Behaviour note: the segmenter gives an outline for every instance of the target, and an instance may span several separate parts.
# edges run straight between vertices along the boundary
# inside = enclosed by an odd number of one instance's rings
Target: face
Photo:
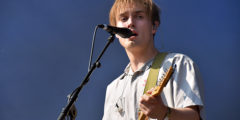
[[[127,50],[142,50],[154,47],[153,34],[155,34],[156,30],[153,26],[150,18],[146,13],[144,6],[137,4],[133,4],[135,5],[129,5],[124,8],[126,9],[121,10],[119,14],[117,14],[116,19],[116,26],[119,27],[124,27],[129,28],[132,32],[137,34],[137,36],[133,36],[129,38],[124,39],[119,36],[116,37],[119,38],[120,44]]]

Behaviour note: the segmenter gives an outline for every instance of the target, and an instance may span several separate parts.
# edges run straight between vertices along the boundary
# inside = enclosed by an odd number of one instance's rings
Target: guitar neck
[[[170,66],[170,67],[164,76],[159,85],[154,88],[154,90],[151,95],[154,96],[159,96],[161,93],[164,87],[165,87],[169,80],[174,70],[172,66]]]
[[[163,89],[166,85],[168,82],[170,78],[173,73],[175,67],[174,65],[174,69],[171,65],[165,74],[159,85],[155,87],[152,93],[151,92],[151,96],[159,96],[161,93]],[[138,120],[148,120],[148,118],[145,114],[144,115],[141,111],[138,118]]]

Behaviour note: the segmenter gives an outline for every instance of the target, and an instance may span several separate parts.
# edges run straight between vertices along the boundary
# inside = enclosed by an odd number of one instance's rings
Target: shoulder
[[[109,84],[108,83],[107,90],[111,90],[117,88],[118,87],[120,82],[121,82],[123,77],[124,77],[125,74],[123,73],[115,79]]]
[[[193,62],[193,60],[188,56],[184,54],[180,53],[168,53],[166,57],[167,60],[171,60],[175,62],[178,61],[184,61]]]
[[[190,66],[195,66],[193,60],[188,56],[184,54],[180,53],[168,53],[165,58],[163,62],[163,66],[165,69],[168,68],[173,65],[177,65],[177,67]]]
[[[163,65],[163,69],[165,69],[169,68],[169,67],[174,65],[175,67],[175,71],[173,76],[177,79],[174,79],[179,82],[182,81],[184,83],[183,81],[192,81],[190,82],[197,81],[201,81],[201,76],[200,71],[198,67],[191,58],[184,54],[178,53],[169,53],[166,57],[164,62]]]
[[[170,65],[174,65],[176,67],[173,75],[174,81],[178,83],[178,87],[180,88],[181,87],[186,88],[186,84],[184,83],[187,83],[187,85],[190,85],[190,88],[195,88],[195,86],[197,86],[202,88],[203,86],[201,75],[198,67],[193,61],[191,58],[184,54],[178,53],[170,53],[166,56],[165,63],[165,64],[169,66]],[[181,83],[182,85],[182,86],[180,85]]]
[[[168,53],[168,55],[166,56],[164,65],[166,69],[167,68],[171,65],[176,65],[176,67],[174,72],[169,83],[167,85],[164,90],[164,92],[168,101],[171,101],[171,98],[175,98],[174,99],[173,103],[169,102],[168,103],[168,104],[173,106],[176,108],[181,108],[189,106],[200,105],[198,106],[203,106],[203,97],[204,93],[203,88],[204,90],[203,82],[201,77],[200,72],[197,66],[190,57],[184,54],[178,53]]]
[[[165,58],[164,62],[166,62],[163,64],[168,64],[168,66],[171,65],[175,64],[176,65],[179,67],[189,67],[194,66],[192,67],[197,67],[197,66],[192,59],[188,56],[184,54],[180,53],[168,53],[166,57]]]
[[[112,102],[115,101],[115,100],[119,94],[118,92],[120,92],[116,89],[118,89],[122,80],[121,81],[121,77],[122,75],[119,76],[119,77],[114,80],[109,84],[108,85],[106,89],[105,104],[106,107],[110,105],[112,105],[111,101]]]

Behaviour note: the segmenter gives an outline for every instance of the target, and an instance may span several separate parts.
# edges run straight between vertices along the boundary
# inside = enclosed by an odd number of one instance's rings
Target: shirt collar
[[[122,79],[126,76],[128,76],[126,75],[132,76],[137,73],[142,73],[148,70],[151,66],[154,59],[153,57],[152,59],[151,59],[144,64],[140,69],[134,72],[132,70],[130,66],[130,63],[127,65],[124,71],[124,73],[121,78]]]

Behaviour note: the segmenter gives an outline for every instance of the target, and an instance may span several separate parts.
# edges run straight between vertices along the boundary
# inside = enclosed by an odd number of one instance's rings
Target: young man
[[[155,57],[159,52],[154,45],[154,36],[160,23],[159,10],[155,3],[150,0],[116,0],[110,12],[110,25],[129,28],[132,32],[138,34],[129,38],[122,38],[117,36],[122,46],[124,47],[130,61],[123,74],[116,79],[107,87],[105,103],[103,120],[134,120],[138,119],[138,112],[141,111],[150,119],[154,119],[161,120],[165,119],[178,120],[196,120],[203,119],[203,107],[201,79],[197,67],[190,58],[182,54],[174,53],[168,53],[162,62],[157,81],[163,76],[165,69],[174,64],[176,67],[174,73],[164,89],[160,96],[156,97],[150,96],[143,93],[148,75],[153,61]],[[146,93],[151,93],[151,90]]]

